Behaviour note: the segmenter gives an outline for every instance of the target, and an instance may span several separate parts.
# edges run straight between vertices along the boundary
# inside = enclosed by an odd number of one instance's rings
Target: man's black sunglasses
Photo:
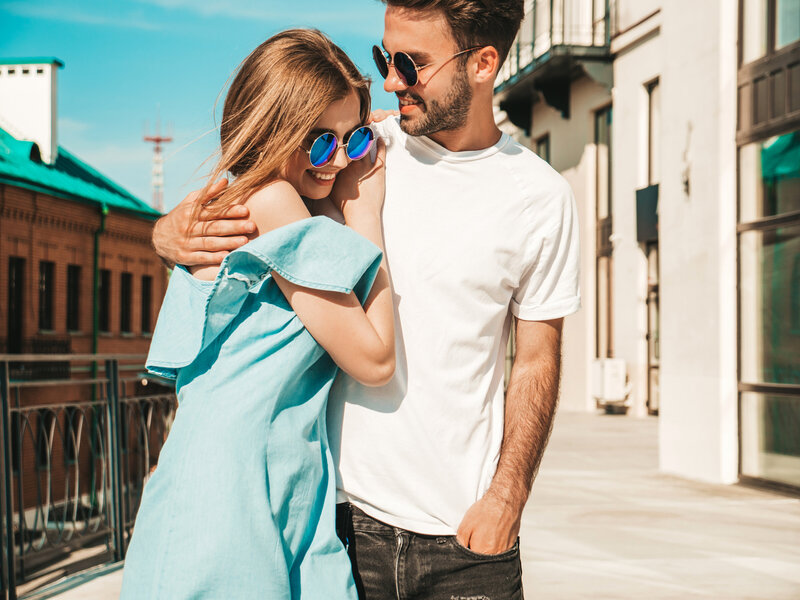
[[[408,54],[404,52],[398,52],[392,57],[377,45],[372,47],[373,58],[379,72],[385,80],[388,76],[390,66],[394,67],[399,77],[407,87],[412,87],[418,83],[418,71],[435,64],[435,62],[417,66]],[[440,62],[444,63],[443,64],[462,54],[482,48],[482,46],[476,46],[461,51]]]

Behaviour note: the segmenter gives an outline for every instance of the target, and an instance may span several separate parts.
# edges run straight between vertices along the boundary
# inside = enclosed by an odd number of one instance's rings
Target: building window
[[[111,270],[103,269],[100,270],[98,296],[99,300],[98,313],[98,322],[99,332],[110,332],[110,308],[111,286]]]
[[[152,277],[148,275],[143,275],[141,281],[141,332],[144,334],[152,332],[151,314],[152,312]]]
[[[796,158],[800,150],[800,129],[739,147],[739,277],[740,385],[742,474],[800,487],[800,382],[800,234],[800,164]]]
[[[132,273],[122,272],[120,282],[120,331],[128,334],[131,330],[131,312],[132,290]]]
[[[550,149],[550,142],[549,133],[536,140],[536,153],[544,160],[549,163],[551,162]]]
[[[5,351],[9,353],[21,353],[23,346],[23,333],[25,297],[24,293],[25,267],[25,259],[20,257],[9,256],[7,300],[8,298],[7,323],[7,339]]]
[[[775,43],[776,51],[800,40],[800,2],[797,0],[777,0],[775,12]]]
[[[654,185],[660,183],[660,160],[661,138],[660,124],[661,120],[661,106],[659,81],[655,80],[646,86],[648,97],[648,185]]]
[[[80,301],[81,279],[81,267],[77,265],[68,265],[67,270],[67,330],[76,332],[80,330]]]
[[[595,112],[596,180],[596,287],[595,291],[596,309],[595,315],[596,327],[596,356],[600,358],[613,357],[612,295],[613,267],[611,235],[613,231],[612,220],[611,189],[611,140],[612,108],[608,107]]]
[[[53,330],[53,309],[54,287],[54,276],[55,266],[53,262],[47,261],[41,261],[39,267],[39,330],[45,331],[49,331]]]
[[[800,41],[800,2],[796,0],[742,0],[740,17],[741,29],[741,64],[746,65]]]

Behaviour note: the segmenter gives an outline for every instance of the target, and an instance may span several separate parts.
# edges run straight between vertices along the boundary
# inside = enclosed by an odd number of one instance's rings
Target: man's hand
[[[516,320],[516,355],[506,395],[503,439],[496,471],[487,493],[467,511],[457,532],[457,539],[463,545],[478,553],[495,554],[511,548],[518,537],[522,512],[526,503],[548,439],[557,402],[560,360],[560,343],[563,318],[546,321],[534,321]]]
[[[492,555],[501,553],[511,548],[515,543],[519,535],[522,507],[514,507],[506,501],[492,493],[491,488],[485,495],[468,509],[458,529],[456,538],[460,544],[476,553]]]
[[[157,221],[154,227],[152,241],[157,254],[172,264],[182,264],[188,266],[211,265],[219,264],[229,252],[247,243],[250,235],[256,231],[256,226],[249,218],[249,209],[242,205],[234,205],[220,213],[212,213],[206,209],[201,209],[196,219],[194,218],[198,201],[204,204],[219,195],[227,185],[227,180],[221,180],[210,187],[207,195],[201,198],[199,190],[192,192],[169,213]]]

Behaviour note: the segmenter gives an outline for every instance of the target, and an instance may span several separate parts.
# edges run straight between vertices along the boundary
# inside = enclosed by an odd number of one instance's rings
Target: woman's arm
[[[353,292],[346,294],[317,290],[292,283],[273,272],[273,277],[300,319],[311,334],[345,372],[363,384],[377,386],[386,384],[394,374],[395,361],[394,328],[392,298],[388,275],[384,259],[381,264],[369,296],[363,308]],[[346,222],[355,230],[369,239],[383,250],[383,240],[380,219],[383,189],[382,159],[379,167],[364,178],[365,166],[360,164],[347,175],[357,181],[359,201],[343,205]],[[294,188],[288,182],[278,181],[255,194],[247,202],[251,218],[257,225],[255,236],[311,216]],[[340,173],[339,177],[358,164],[354,163]]]

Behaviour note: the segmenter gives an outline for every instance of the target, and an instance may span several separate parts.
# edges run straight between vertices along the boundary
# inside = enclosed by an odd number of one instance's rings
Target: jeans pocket
[[[456,536],[448,536],[449,543],[456,551],[473,560],[488,562],[509,560],[517,557],[519,553],[519,539],[517,539],[512,547],[504,551],[497,554],[485,554],[476,552],[462,545],[459,541]]]

